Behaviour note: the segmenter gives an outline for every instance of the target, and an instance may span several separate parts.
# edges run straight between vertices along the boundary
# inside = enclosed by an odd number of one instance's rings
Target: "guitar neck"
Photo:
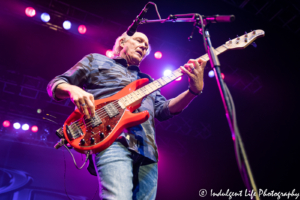
[[[159,89],[183,75],[180,68],[174,70],[171,74],[158,79],[150,83],[145,86],[140,88],[133,92],[123,97],[119,100],[121,104],[125,106],[126,107],[143,98],[153,92]],[[225,45],[223,45],[215,49],[215,53],[218,55],[224,52],[228,49]],[[205,61],[209,61],[209,56],[206,54],[195,60],[201,59],[200,58]]]

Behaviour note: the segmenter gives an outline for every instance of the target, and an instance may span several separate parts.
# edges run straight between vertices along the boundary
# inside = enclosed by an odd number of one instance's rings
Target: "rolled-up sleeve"
[[[156,118],[160,121],[162,121],[167,120],[171,118],[175,115],[179,114],[181,112],[172,114],[169,109],[169,104],[172,99],[166,100],[166,98],[162,95],[161,94],[159,90],[157,91],[156,92],[155,105],[155,118]]]
[[[57,76],[48,83],[47,88],[48,95],[53,99],[57,101],[59,101],[62,99],[58,99],[55,95],[55,91],[58,85],[63,83],[67,83],[69,84],[78,86],[82,88],[86,82],[88,78],[91,68],[93,59],[93,55],[91,54],[86,56],[76,64],[70,69],[61,75]]]

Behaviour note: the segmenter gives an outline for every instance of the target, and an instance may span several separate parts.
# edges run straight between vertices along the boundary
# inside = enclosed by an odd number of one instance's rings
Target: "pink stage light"
[[[3,126],[7,128],[8,127],[10,126],[10,122],[7,120],[6,119],[3,123]]]
[[[78,32],[81,34],[85,34],[87,30],[85,25],[80,25],[78,28]]]
[[[224,79],[225,77],[225,76],[222,72],[221,74],[221,78]]]
[[[36,15],[36,13],[35,9],[31,7],[27,7],[25,10],[25,14],[29,17],[32,17]]]
[[[183,78],[181,77],[180,77],[175,80],[175,81],[179,81]]]
[[[37,132],[38,131],[38,127],[36,126],[32,126],[31,130],[33,131],[31,132]]]
[[[111,50],[107,50],[106,52],[106,56],[110,58],[113,58],[114,56],[113,51]]]
[[[157,59],[161,59],[162,57],[162,53],[158,51],[156,53],[155,51],[154,57]]]

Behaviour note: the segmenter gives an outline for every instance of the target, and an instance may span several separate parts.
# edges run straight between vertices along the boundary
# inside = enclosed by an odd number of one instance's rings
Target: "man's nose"
[[[146,44],[144,42],[142,46],[141,45],[142,50],[146,50],[147,48]]]

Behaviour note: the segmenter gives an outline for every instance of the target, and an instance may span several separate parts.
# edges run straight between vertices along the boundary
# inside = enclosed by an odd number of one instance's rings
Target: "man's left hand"
[[[204,69],[206,65],[207,62],[203,60],[201,58],[197,60],[194,59],[190,59],[187,64],[183,65],[185,66],[180,68],[183,70],[181,71],[185,73],[189,76],[189,80],[190,88],[193,92],[198,94],[199,93],[203,90],[204,83],[203,80]]]

